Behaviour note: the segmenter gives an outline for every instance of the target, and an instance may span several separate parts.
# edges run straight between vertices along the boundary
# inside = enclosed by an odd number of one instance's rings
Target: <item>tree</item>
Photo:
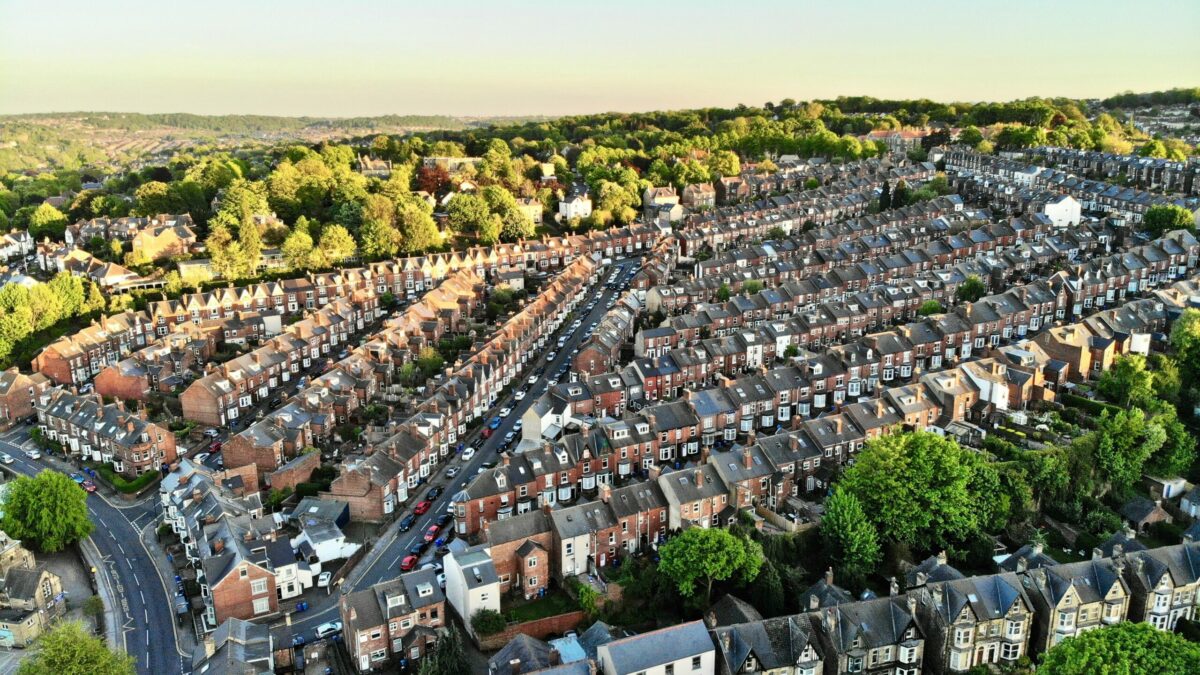
[[[480,609],[473,614],[470,620],[471,626],[475,633],[482,636],[491,635],[502,631],[506,627],[506,623],[502,615],[494,610],[488,609]]]
[[[763,285],[761,281],[751,279],[745,282],[742,287],[743,294],[748,295],[753,295],[763,290]]]
[[[849,578],[859,585],[881,560],[882,556],[876,530],[866,516],[862,504],[854,494],[837,487],[825,503],[825,513],[820,526],[822,539],[841,575]]]
[[[374,218],[367,218],[358,232],[363,254],[371,259],[380,259],[394,256],[399,250],[401,239],[401,234],[396,228],[384,221]]]
[[[35,208],[29,218],[28,231],[35,240],[49,237],[56,240],[62,238],[67,224],[66,216],[53,206],[44,202]]]
[[[994,468],[978,454],[961,448],[955,441],[927,432],[919,431],[908,433],[893,433],[867,443],[854,464],[846,470],[838,485],[858,499],[882,540],[892,540],[922,548],[946,547],[950,542],[962,540],[980,531],[986,523],[992,523],[1001,507],[994,501],[998,495],[984,493],[982,486],[998,483]]]
[[[1097,391],[1104,397],[1122,407],[1138,406],[1142,407],[1155,398],[1152,373],[1146,368],[1146,358],[1138,354],[1127,354],[1117,358],[1112,367],[1103,373],[1097,384]]]
[[[472,671],[466,653],[461,634],[456,625],[451,622],[446,631],[437,642],[432,652],[427,653],[421,661],[418,675],[455,675]]]
[[[975,302],[984,296],[987,291],[987,287],[979,277],[975,275],[971,275],[956,289],[955,294],[956,299],[960,302]]]
[[[322,258],[329,264],[336,264],[355,255],[357,251],[357,247],[353,238],[342,225],[333,224],[326,227],[322,231],[318,245],[318,250]]]
[[[671,539],[659,549],[660,558],[659,570],[676,584],[681,595],[691,597],[695,595],[698,583],[703,585],[705,606],[710,602],[712,581],[724,581],[736,577],[743,583],[750,583],[758,576],[763,556],[761,546],[743,537],[738,537],[722,528],[688,528],[681,534]]]
[[[36,640],[36,652],[22,662],[18,670],[18,675],[133,675],[135,671],[135,660],[133,656],[111,650],[103,640],[90,634],[81,622],[68,621],[57,624]]]
[[[175,213],[178,209],[178,204],[171,192],[171,187],[166,183],[158,181],[150,181],[139,186],[134,193],[134,203],[133,214],[141,216],[151,216],[168,213]]]
[[[502,219],[501,237],[506,240],[511,241],[518,241],[532,237],[535,233],[535,226],[528,216],[521,210],[514,208],[503,214]]]
[[[728,301],[731,296],[731,290],[728,284],[723,282],[716,292],[716,296],[719,301],[724,302]]]
[[[879,199],[879,207],[881,211],[890,209],[892,204],[892,196],[890,184],[885,181],[883,185]]]
[[[921,316],[928,316],[940,313],[944,311],[942,304],[938,301],[934,299],[926,300],[919,308],[918,313]]]
[[[911,189],[905,180],[899,180],[892,192],[891,199],[891,208],[895,209],[900,208],[909,204]]]
[[[431,209],[425,202],[410,196],[397,205],[397,225],[401,234],[400,249],[408,253],[420,253],[437,247],[441,242],[441,236],[436,224],[433,219]]]
[[[281,253],[292,269],[304,269],[309,267],[314,248],[314,242],[306,227],[297,227],[285,240],[281,247]]]
[[[1182,476],[1194,463],[1196,456],[1197,438],[1177,419],[1174,408],[1168,408],[1166,413],[1155,418],[1155,422],[1162,426],[1165,436],[1163,443],[1148,459],[1146,465],[1147,470],[1157,476]]]
[[[480,243],[486,245],[491,245],[498,242],[503,225],[502,218],[498,215],[494,214],[490,214],[489,218],[484,221],[479,227],[478,238]]]
[[[3,516],[0,520],[3,530],[15,539],[29,542],[41,550],[54,553],[89,535],[94,526],[88,515],[86,499],[87,495],[65,474],[47,470],[33,477],[21,476],[11,483],[5,502]]]
[[[447,223],[451,230],[459,233],[480,231],[491,216],[489,207],[486,201],[480,196],[468,193],[461,193],[454,196],[447,205]]]
[[[1048,651],[1038,669],[1039,675],[1090,675],[1101,673],[1108,675],[1140,675],[1152,673],[1159,675],[1185,675],[1195,673],[1200,665],[1200,646],[1172,633],[1157,629],[1145,622],[1124,622],[1116,625],[1082,633],[1066,639]]]
[[[763,563],[759,575],[749,586],[747,600],[764,616],[768,618],[785,614],[788,610],[782,579],[777,567],[771,560],[767,559]]]
[[[47,284],[38,284],[31,287],[29,291],[29,304],[34,321],[34,330],[43,330],[57,323],[63,316],[63,301]]]
[[[1150,206],[1143,216],[1143,226],[1153,237],[1159,237],[1168,232],[1178,229],[1184,229],[1195,232],[1195,222],[1193,214],[1187,209],[1174,204]]]
[[[1148,459],[1161,449],[1166,440],[1166,432],[1161,425],[1147,418],[1141,410],[1134,408],[1120,411],[1111,415],[1106,411],[1100,418],[1095,432],[1089,435],[1090,448],[1085,444],[1081,449],[1091,449],[1087,464],[1094,467],[1100,481],[1120,496],[1127,494],[1140,478]]]

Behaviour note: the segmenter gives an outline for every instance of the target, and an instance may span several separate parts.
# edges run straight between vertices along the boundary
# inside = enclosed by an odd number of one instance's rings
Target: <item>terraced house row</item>
[[[1027,155],[1048,166],[1101,179],[1111,179],[1123,176],[1128,180],[1146,189],[1200,196],[1200,164],[1167,159],[1047,146],[1026,150]]]
[[[1174,316],[1195,301],[1198,282],[1193,278],[1047,333],[1001,346],[1000,332],[977,348],[965,321],[950,348],[937,339],[934,353],[916,350],[900,331],[871,335],[821,354],[805,354],[788,365],[737,375],[715,374],[712,388],[684,391],[682,399],[628,410],[628,381],[610,374],[609,390],[597,398],[586,387],[605,378],[557,385],[524,414],[523,439],[503,464],[478,476],[455,499],[459,534],[474,535],[490,522],[546,507],[555,507],[595,496],[604,484],[623,485],[655,474],[666,500],[677,505],[662,527],[721,525],[739,509],[760,505],[774,511],[793,511],[789,499],[827,487],[840,466],[869,440],[901,427],[971,433],[970,421],[985,424],[995,415],[1023,409],[1033,400],[1052,400],[1067,381],[1093,376],[1093,349],[1108,363],[1118,354],[1149,351],[1152,335],[1165,332]],[[1080,355],[1059,346],[1060,334],[1068,330],[1083,336]],[[919,358],[946,357],[940,366],[918,365]],[[1055,312],[1055,302],[1048,302],[1036,317]],[[668,472],[689,462],[700,462],[696,469]],[[987,306],[1003,296],[983,299],[970,306]],[[967,349],[950,357],[942,349],[957,349],[959,344]],[[567,427],[578,427],[579,432],[560,435]],[[721,451],[739,442],[741,449]],[[612,408],[597,408],[596,399]]]

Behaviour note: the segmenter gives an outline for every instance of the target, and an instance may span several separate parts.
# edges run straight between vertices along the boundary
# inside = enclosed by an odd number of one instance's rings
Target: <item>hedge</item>
[[[1086,398],[1073,394],[1066,393],[1061,396],[1063,404],[1081,409],[1094,416],[1100,416],[1106,411],[1115,414],[1123,409],[1118,406]]]
[[[148,471],[130,480],[116,473],[110,465],[89,463],[110,485],[120,492],[127,494],[137,493],[156,481],[159,477],[159,471]]]

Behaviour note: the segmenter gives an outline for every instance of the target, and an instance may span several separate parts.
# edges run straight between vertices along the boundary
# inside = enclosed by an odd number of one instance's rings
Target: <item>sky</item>
[[[1127,90],[1144,91],[1200,85],[1200,0],[1005,0],[723,0],[484,1],[330,0],[154,0],[0,0],[0,113],[68,111],[174,112],[333,116],[393,114],[544,115],[758,104],[790,97],[799,100],[849,95],[967,101],[1008,100],[1030,96],[1103,97]]]

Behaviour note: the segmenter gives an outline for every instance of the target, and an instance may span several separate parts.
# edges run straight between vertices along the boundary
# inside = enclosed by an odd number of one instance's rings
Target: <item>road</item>
[[[488,439],[481,439],[479,430],[463,440],[464,444],[476,448],[475,456],[465,463],[455,457],[444,463],[430,481],[411,493],[405,510],[401,512],[380,538],[375,547],[346,580],[343,592],[361,590],[381,582],[395,578],[400,574],[399,567],[410,545],[423,538],[423,533],[437,516],[447,512],[454,494],[464,488],[484,463],[497,461],[499,451],[504,445],[504,437],[539,395],[545,391],[556,371],[564,367],[569,369],[573,351],[586,339],[588,326],[599,322],[608,310],[607,303],[623,293],[621,285],[614,289],[606,288],[605,283],[613,268],[622,269],[618,281],[628,281],[639,268],[640,260],[615,261],[614,267],[602,272],[595,294],[590,296],[598,299],[593,309],[585,315],[578,315],[582,325],[566,341],[561,349],[557,349],[557,337],[552,337],[547,348],[523,373],[513,385],[509,394],[499,400],[485,420],[491,420],[501,408],[509,407],[512,411]],[[337,591],[330,596],[313,602],[308,612],[294,615],[292,625],[287,627],[281,622],[275,625],[276,644],[289,642],[292,635],[301,635],[312,641],[316,625],[339,618],[337,610]],[[434,486],[444,487],[444,492],[434,500],[428,512],[418,517],[409,531],[401,533],[398,526],[400,520]],[[422,555],[421,564],[432,561],[435,556],[432,545]],[[460,471],[451,482],[444,474],[449,466],[459,467]],[[541,367],[543,374],[530,386],[526,378]],[[526,395],[522,401],[515,401],[511,395],[518,390],[524,390]],[[559,336],[571,328],[569,321],[559,330]],[[547,362],[545,357],[553,350],[557,351],[555,358]],[[576,311],[587,307],[585,302]]]
[[[184,655],[177,651],[177,629],[173,609],[174,591],[168,592],[148,552],[142,544],[140,534],[142,528],[156,525],[157,505],[153,497],[127,505],[118,502],[115,506],[98,492],[88,497],[89,514],[95,526],[91,539],[104,559],[111,585],[121,605],[114,610],[123,619],[119,632],[126,651],[136,658],[138,672],[148,675],[185,673]],[[34,461],[24,453],[29,446],[29,427],[19,426],[0,438],[0,449],[15,459],[7,468],[26,475],[33,475],[47,469],[71,471],[65,463],[45,457]],[[190,667],[190,654],[186,660]]]

